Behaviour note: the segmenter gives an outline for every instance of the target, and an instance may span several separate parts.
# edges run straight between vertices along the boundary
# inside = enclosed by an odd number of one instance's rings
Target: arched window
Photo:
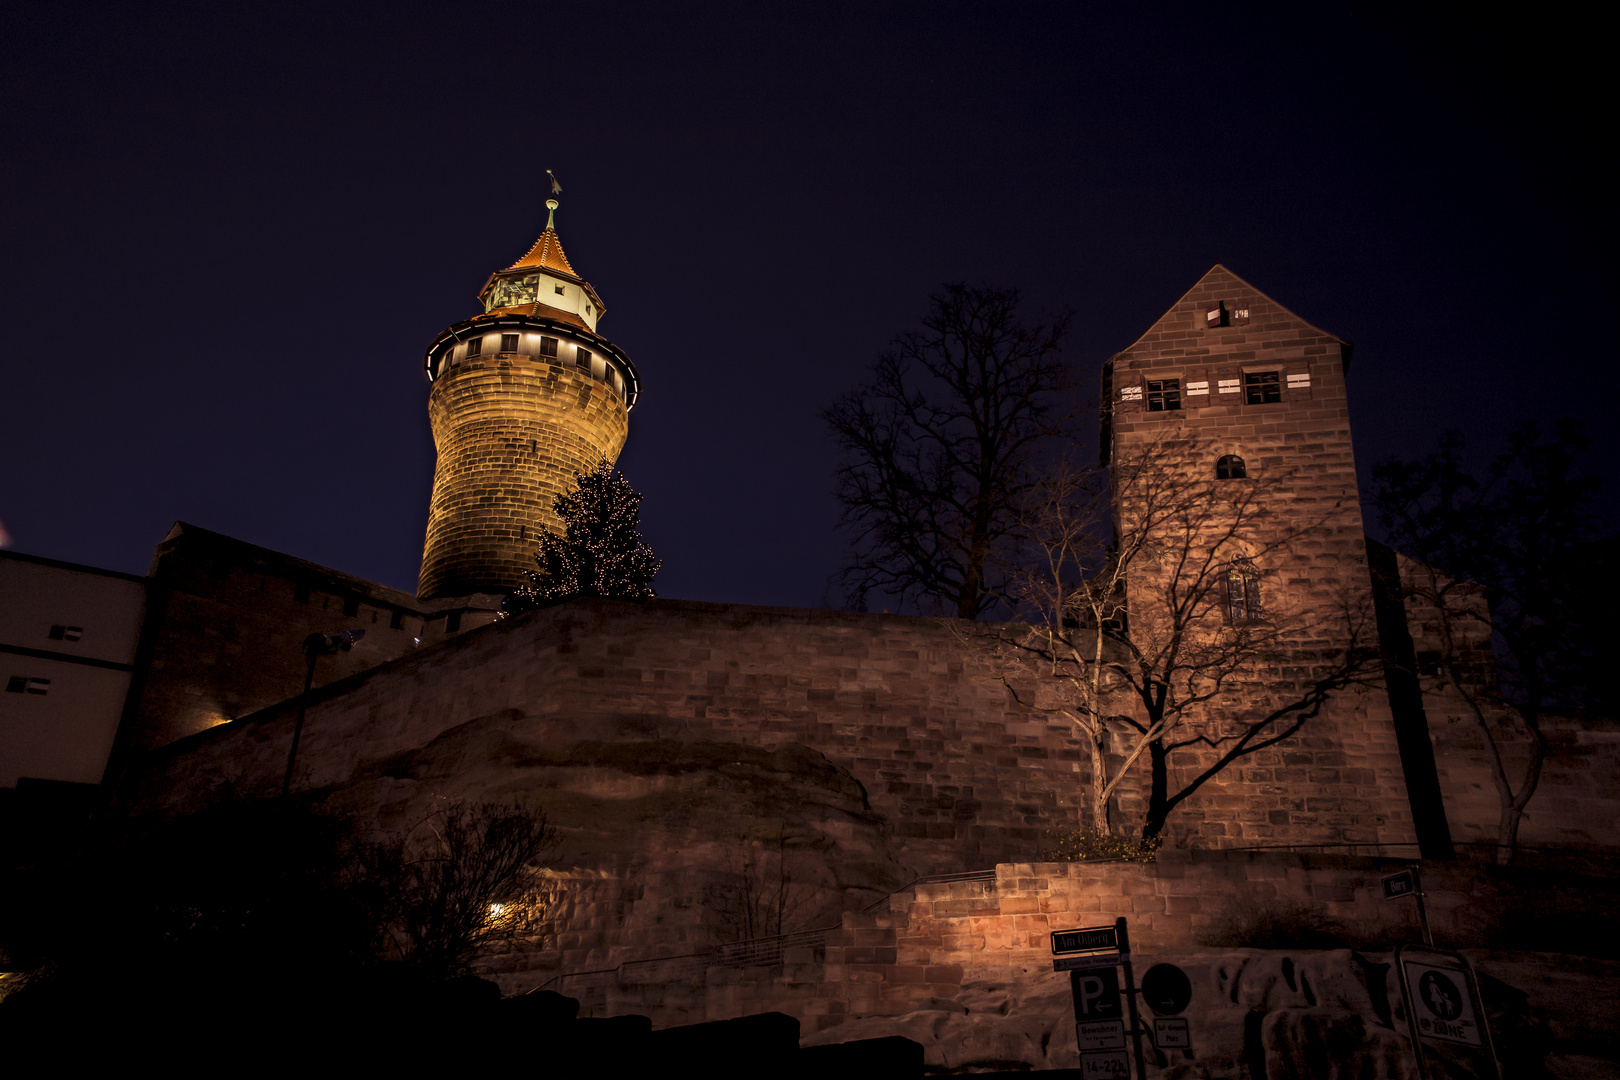
[[[1227,624],[1234,626],[1247,625],[1261,621],[1264,613],[1261,600],[1259,571],[1247,557],[1241,557],[1228,564],[1226,575],[1226,600]]]
[[[1236,455],[1226,455],[1219,458],[1216,464],[1216,478],[1224,480],[1246,478],[1246,466],[1243,458]]]

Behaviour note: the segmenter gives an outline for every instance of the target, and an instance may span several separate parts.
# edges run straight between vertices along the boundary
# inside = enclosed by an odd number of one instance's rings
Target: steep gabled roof
[[[1352,344],[1310,323],[1222,265],[1217,263],[1207,271],[1162,315],[1142,335],[1119,353],[1128,352],[1150,339],[1191,336],[1189,330],[1192,312],[1213,300],[1233,300],[1245,294],[1252,297],[1250,306],[1255,309],[1251,324],[1251,332],[1258,333],[1277,330],[1297,330],[1316,336],[1331,338],[1344,345],[1346,359]]]

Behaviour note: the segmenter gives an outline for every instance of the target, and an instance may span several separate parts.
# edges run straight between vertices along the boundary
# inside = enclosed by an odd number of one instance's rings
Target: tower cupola
[[[552,509],[553,500],[573,487],[576,475],[617,457],[628,435],[628,415],[641,394],[638,372],[623,351],[596,332],[604,310],[600,296],[567,260],[555,227],[556,199],[549,199],[547,228],[520,259],[490,276],[478,294],[482,312],[449,327],[431,341],[422,361],[430,384],[429,415],[438,456],[418,594],[424,599],[510,590],[525,583],[541,531],[560,533],[563,527]]]

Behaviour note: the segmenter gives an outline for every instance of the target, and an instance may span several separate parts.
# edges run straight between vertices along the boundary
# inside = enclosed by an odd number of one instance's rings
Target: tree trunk
[[[1089,739],[1092,762],[1092,779],[1088,829],[1093,832],[1105,832],[1109,830],[1106,789],[1108,781],[1107,770],[1102,737],[1100,733]]]
[[[1527,723],[1531,737],[1530,757],[1517,795],[1513,794],[1508,784],[1499,749],[1493,756],[1493,771],[1500,797],[1501,811],[1495,861],[1501,866],[1511,865],[1515,856],[1518,831],[1523,819],[1525,808],[1537,789],[1546,751],[1546,740],[1539,728],[1539,717]],[[1492,736],[1487,728],[1486,734],[1488,739]]]

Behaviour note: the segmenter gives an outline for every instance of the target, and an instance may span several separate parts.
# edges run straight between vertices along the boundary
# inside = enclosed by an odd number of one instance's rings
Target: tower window
[[[554,357],[558,355],[558,339],[551,337],[541,337],[540,342],[540,355]]]
[[[53,625],[49,632],[49,639],[76,642],[81,640],[83,632],[82,626]]]
[[[49,678],[18,676],[11,676],[8,680],[6,687],[6,692],[43,695],[48,694],[51,682]]]
[[[591,352],[583,347],[576,347],[576,356],[575,358],[576,366],[583,369],[589,370],[591,366]]]
[[[358,596],[350,595],[344,598],[343,613],[346,616],[354,616],[358,614],[360,601]]]
[[[476,337],[471,339],[467,342],[466,355],[469,358],[481,355],[482,337]]]
[[[1281,402],[1281,386],[1278,372],[1270,372],[1252,372],[1244,374],[1245,403],[1250,405]]]
[[[1182,406],[1180,383],[1179,379],[1165,379],[1161,380],[1149,380],[1147,384],[1148,411],[1167,411],[1180,410]]]
[[[390,629],[397,630],[402,629],[403,623],[403,612],[398,609],[394,609],[391,614]]]
[[[1226,576],[1226,609],[1228,625],[1237,626],[1249,625],[1261,621],[1264,615],[1261,600],[1259,571],[1247,557],[1234,560],[1228,565]]]
[[[506,353],[512,353],[518,351],[519,335],[515,334],[503,334],[501,337],[501,352]]]
[[[1242,457],[1235,455],[1226,455],[1219,458],[1216,464],[1216,477],[1221,480],[1240,479],[1246,479],[1246,464]]]
[[[554,285],[554,291],[556,295],[564,295],[564,287],[560,285]]]

